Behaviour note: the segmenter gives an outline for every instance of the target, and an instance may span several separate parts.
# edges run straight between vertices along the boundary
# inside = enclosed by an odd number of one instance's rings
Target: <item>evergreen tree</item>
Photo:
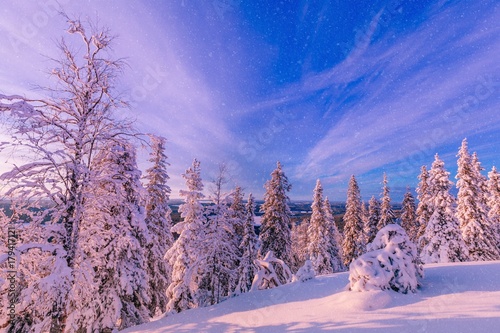
[[[500,175],[494,166],[488,174],[488,190],[489,194],[488,201],[489,211],[488,216],[493,226],[496,227],[497,247],[500,251]]]
[[[253,196],[250,194],[245,208],[246,214],[243,232],[243,238],[240,244],[240,251],[242,254],[238,269],[238,276],[239,278],[235,293],[239,294],[247,292],[251,289],[252,283],[256,272],[255,259],[257,259],[257,253],[258,239],[254,230],[254,215],[255,205]]]
[[[457,219],[455,215],[455,199],[450,195],[449,191],[453,183],[449,181],[449,173],[444,168],[444,164],[436,153],[428,180],[430,200],[432,202],[433,212],[422,237],[425,238],[424,245],[421,251],[421,259],[423,263],[434,263],[464,261],[468,260],[468,251],[461,235]]]
[[[344,220],[344,237],[342,249],[344,265],[348,267],[350,263],[364,252],[364,242],[363,223],[361,217],[361,197],[359,188],[356,180],[354,176],[351,176],[347,193],[346,212],[343,218]]]
[[[309,257],[308,248],[308,237],[307,233],[309,225],[309,218],[304,218],[300,224],[293,224],[291,232],[292,263],[291,268],[295,272],[303,266],[305,262]]]
[[[247,212],[245,206],[243,202],[243,194],[241,186],[237,186],[231,195],[229,199],[231,203],[229,209],[230,218],[231,218],[234,225],[235,235],[237,238],[238,245],[242,240],[245,232],[244,230],[247,217]]]
[[[94,331],[110,332],[116,329],[121,329],[149,321],[150,279],[148,272],[146,246],[150,239],[145,221],[144,208],[141,204],[144,190],[140,181],[141,174],[136,165],[135,149],[129,144],[115,143],[104,149],[94,158],[92,191],[93,195],[88,197],[84,207],[86,213],[80,227],[80,244],[75,257],[74,283],[71,293],[73,298],[69,305],[69,314],[66,327],[67,331],[78,331],[90,329]],[[96,311],[85,311],[89,308],[96,309]]]
[[[401,225],[405,230],[411,241],[415,243],[417,235],[419,228],[415,205],[415,200],[412,194],[408,188],[406,192],[402,203],[401,220]]]
[[[381,201],[380,215],[380,219],[377,226],[378,231],[387,225],[395,222],[395,215],[392,209],[391,204],[390,191],[388,185],[387,187],[388,182],[386,174],[384,172],[383,179],[383,189]]]
[[[328,240],[329,244],[328,249],[331,261],[331,265],[333,272],[337,272],[342,271],[345,269],[343,265],[342,245],[342,236],[339,231],[335,222],[331,205],[328,197],[325,197],[323,204],[323,208],[325,215],[326,222],[328,229]]]
[[[328,250],[330,234],[329,236],[329,230],[324,209],[323,194],[323,189],[319,179],[318,178],[314,192],[312,207],[312,213],[307,233],[308,237],[308,248],[309,258],[311,262],[314,270],[318,275],[331,273],[333,272],[331,264],[332,259]]]
[[[147,192],[146,205],[146,222],[150,237],[150,241],[147,245],[147,250],[148,274],[150,277],[150,283],[149,288],[151,301],[149,307],[151,318],[158,314],[165,312],[168,301],[166,297],[166,290],[170,283],[170,274],[167,263],[165,262],[164,257],[167,251],[172,245],[174,241],[171,231],[172,224],[171,211],[168,202],[171,190],[167,183],[169,177],[165,168],[169,165],[165,151],[165,145],[166,141],[163,137],[151,136],[151,152],[149,162],[153,164],[146,172],[145,179],[148,181],[146,187]]]
[[[481,167],[477,157],[471,157],[468,151],[467,142],[465,138],[458,153],[458,163],[457,184],[458,192],[457,215],[464,240],[468,248],[471,259],[476,261],[487,260],[495,260],[500,259],[500,254],[497,248],[496,231],[493,227],[488,217],[488,209],[485,192],[486,188],[486,179],[481,174]]]
[[[288,204],[289,199],[286,193],[291,190],[291,186],[286,176],[283,171],[280,163],[278,161],[277,168],[271,173],[271,179],[265,185],[264,202],[260,209],[264,213],[262,218],[260,235],[259,236],[261,244],[259,251],[259,255],[262,259],[269,251],[272,251],[275,257],[284,261],[286,265],[291,265],[291,233],[290,229],[291,223],[291,213]]]
[[[373,195],[369,202],[368,214],[368,218],[364,225],[365,243],[367,244],[372,242],[376,235],[378,231],[377,225],[380,220],[380,202]]]
[[[237,272],[239,257],[239,247],[238,238],[235,233],[234,224],[229,212],[228,197],[223,191],[223,187],[226,182],[226,169],[225,165],[221,165],[217,176],[213,182],[211,198],[212,204],[207,207],[205,213],[207,220],[205,227],[204,237],[200,239],[200,255],[198,256],[195,268],[199,277],[199,281],[196,292],[196,298],[199,306],[203,306],[212,305],[220,302],[232,294],[236,286],[237,280]]]
[[[421,167],[421,172],[418,178],[420,181],[416,190],[417,194],[417,197],[419,201],[416,212],[418,221],[419,228],[416,237],[415,241],[419,252],[425,244],[425,238],[422,237],[424,234],[429,220],[433,212],[433,207],[431,198],[429,190],[429,173],[425,165]]]
[[[195,159],[191,167],[182,175],[186,182],[187,190],[181,190],[180,195],[185,198],[185,203],[179,206],[179,211],[183,220],[172,227],[172,232],[179,234],[179,238],[175,241],[173,245],[167,252],[165,258],[168,263],[172,273],[172,281],[166,291],[169,302],[167,305],[167,312],[178,312],[199,306],[198,305],[194,292],[198,282],[194,270],[194,263],[200,255],[199,246],[200,240],[204,238],[204,231],[203,224],[204,220],[203,211],[203,207],[200,201],[204,196],[202,193],[203,185],[200,173],[200,162]]]

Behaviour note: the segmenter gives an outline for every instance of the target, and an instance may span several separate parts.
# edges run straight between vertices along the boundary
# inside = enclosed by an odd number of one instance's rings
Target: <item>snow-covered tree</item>
[[[417,214],[416,216],[415,200],[412,194],[408,188],[404,196],[402,204],[401,217],[400,216],[401,221],[401,225],[405,230],[411,241],[415,243],[417,235],[419,228]]]
[[[378,231],[377,226],[380,219],[380,201],[373,196],[369,201],[368,214],[368,218],[365,222],[364,227],[365,243],[367,244],[373,241]]]
[[[373,242],[367,245],[367,252],[352,262],[349,268],[350,289],[354,291],[362,291],[382,289],[383,290],[392,290],[403,293],[414,292],[421,283],[420,281],[423,276],[423,270],[418,260],[418,256],[416,247],[409,238],[402,227],[396,224],[389,224],[378,232]]]
[[[293,276],[289,268],[284,261],[279,259],[275,257],[272,251],[269,251],[264,257],[263,259],[256,259],[255,262],[257,266],[257,271],[254,279],[252,284],[251,291],[269,289],[283,285],[292,282]]]
[[[312,207],[312,213],[307,233],[308,235],[308,249],[309,259],[313,266],[314,271],[318,274],[325,274],[332,273],[333,271],[331,264],[332,259],[328,248],[330,244],[329,226],[324,209],[323,189],[320,181],[318,178],[314,192]]]
[[[247,216],[247,212],[243,200],[243,192],[241,187],[238,185],[230,195],[228,199],[230,203],[229,212],[230,217],[234,226],[235,234],[237,238],[238,245],[241,242],[244,234],[245,224]]]
[[[331,265],[333,272],[338,272],[344,270],[342,250],[342,236],[339,231],[334,218],[332,208],[328,197],[325,197],[323,204],[323,208],[325,215],[326,223],[328,227],[328,243],[329,241],[328,250],[330,257],[331,261]]]
[[[315,271],[314,270],[312,262],[309,260],[304,261],[304,265],[299,268],[296,274],[294,274],[292,278],[292,282],[305,282],[305,281],[313,279],[316,275]]]
[[[364,252],[364,243],[363,222],[361,218],[361,197],[359,187],[354,176],[351,176],[347,193],[346,210],[344,217],[344,236],[342,248],[343,262],[346,267],[356,258]]]
[[[195,267],[199,280],[196,291],[196,296],[199,306],[204,306],[216,304],[228,297],[232,294],[238,281],[237,272],[239,256],[239,243],[235,231],[233,220],[230,216],[228,201],[228,195],[223,192],[223,187],[227,182],[226,178],[227,170],[225,165],[220,165],[218,174],[213,181],[210,197],[212,201],[210,205],[206,207],[205,214],[207,221],[205,225],[204,237],[200,239],[199,246],[200,254],[196,260]]]
[[[475,260],[495,260],[500,259],[500,254],[497,247],[496,232],[488,217],[488,207],[486,197],[486,179],[481,174],[481,167],[477,157],[471,157],[468,151],[467,140],[464,139],[457,155],[458,159],[457,186],[458,190],[457,201],[457,216],[462,234],[469,251],[470,259]]]
[[[302,267],[309,256],[308,251],[308,237],[307,233],[309,225],[309,218],[304,218],[300,224],[292,224],[291,235],[292,262],[291,269],[296,272],[300,267]]]
[[[113,113],[125,104],[114,93],[114,85],[123,63],[110,58],[108,53],[113,39],[107,30],[98,31],[90,25],[68,18],[68,33],[81,43],[83,47],[71,47],[64,39],[58,44],[61,50],[61,59],[55,61],[55,68],[51,72],[54,84],[41,92],[47,97],[32,99],[16,95],[12,96],[0,95],[0,109],[8,118],[12,138],[2,144],[2,148],[28,156],[30,160],[24,159],[9,172],[2,175],[0,179],[10,183],[7,195],[18,201],[24,199],[24,204],[18,204],[26,211],[18,213],[24,216],[37,206],[43,208],[35,214],[30,214],[30,225],[37,225],[42,232],[40,237],[33,234],[32,240],[39,243],[24,244],[23,257],[30,261],[39,254],[52,264],[43,267],[53,267],[51,272],[39,272],[35,266],[30,276],[34,279],[19,295],[20,300],[32,297],[30,301],[21,306],[11,326],[13,331],[39,330],[44,331],[63,331],[71,315],[73,296],[70,292],[76,282],[75,261],[77,252],[82,243],[81,231],[86,212],[85,205],[92,193],[91,186],[95,185],[93,166],[95,156],[112,143],[126,141],[134,132],[130,122],[117,120]],[[92,316],[99,316],[99,308],[89,308],[85,310]],[[93,274],[92,267],[78,267],[79,272]],[[49,275],[51,283],[46,282]]]
[[[488,216],[493,226],[496,227],[497,247],[500,251],[500,175],[494,166],[488,174],[488,190],[489,194],[488,201],[489,211]]]
[[[166,297],[166,290],[170,283],[170,273],[164,257],[167,251],[172,245],[174,241],[171,231],[172,224],[171,209],[168,203],[171,190],[167,183],[169,177],[166,169],[169,164],[165,152],[166,138],[155,136],[151,136],[151,151],[149,161],[152,165],[146,171],[145,179],[147,180],[146,188],[147,192],[146,203],[146,222],[150,237],[150,241],[147,245],[147,251],[148,273],[150,277],[150,283],[149,288],[151,301],[148,307],[150,311],[150,316],[153,317],[161,313],[165,312],[168,301]]]
[[[242,253],[238,269],[238,283],[236,287],[235,293],[239,294],[247,292],[251,289],[252,284],[256,271],[255,261],[257,258],[257,253],[258,239],[254,230],[254,217],[255,203],[252,194],[250,194],[245,207],[246,213],[245,222],[244,220],[243,238],[240,244],[240,252]]]
[[[425,244],[419,241],[426,241],[422,236],[424,235],[426,227],[428,223],[433,212],[432,202],[429,190],[429,173],[425,165],[421,167],[421,172],[418,178],[420,181],[416,190],[417,194],[417,198],[419,201],[416,212],[418,221],[419,228],[417,233],[416,238],[417,249],[420,251]]]
[[[145,220],[144,208],[142,205],[144,190],[140,181],[141,174],[137,167],[134,147],[125,143],[113,143],[94,157],[92,194],[85,203],[84,209],[85,213],[80,228],[80,243],[76,253],[73,275],[74,283],[70,293],[71,297],[66,324],[66,331],[113,331],[149,321],[149,312],[147,307],[150,303],[149,279],[147,263],[146,245],[150,240]],[[96,311],[87,311],[88,307]]]
[[[185,198],[185,202],[179,206],[179,211],[183,220],[172,227],[172,232],[179,234],[178,238],[167,252],[165,256],[172,273],[172,281],[166,291],[169,302],[167,305],[167,312],[178,312],[197,307],[198,304],[194,294],[194,289],[196,286],[194,264],[197,259],[200,255],[199,247],[200,239],[204,238],[204,228],[203,224],[205,219],[203,215],[203,207],[200,201],[204,196],[202,193],[203,185],[200,173],[200,162],[195,159],[192,165],[182,176],[186,181],[187,190],[181,190],[180,195]]]
[[[395,215],[392,209],[391,204],[390,191],[388,185],[387,175],[384,172],[383,179],[383,190],[381,199],[380,214],[380,219],[377,226],[378,230],[379,230],[387,225],[395,222]]]
[[[436,153],[429,175],[428,183],[429,187],[430,202],[433,208],[433,212],[422,237],[425,241],[419,240],[420,243],[425,244],[421,250],[420,256],[423,263],[435,263],[465,261],[468,260],[468,250],[462,238],[457,219],[455,215],[455,200],[449,192],[450,189],[453,184],[449,179],[449,173],[445,170],[443,161],[439,159],[439,157]]]
[[[265,189],[264,202],[260,209],[264,213],[262,217],[260,234],[259,236],[261,244],[259,251],[259,255],[261,258],[267,254],[267,252],[272,251],[275,257],[284,261],[287,265],[291,265],[291,233],[290,229],[291,223],[291,212],[288,203],[289,199],[286,193],[291,190],[291,186],[286,176],[283,171],[280,163],[278,161],[277,168],[271,173],[271,179],[265,183]]]

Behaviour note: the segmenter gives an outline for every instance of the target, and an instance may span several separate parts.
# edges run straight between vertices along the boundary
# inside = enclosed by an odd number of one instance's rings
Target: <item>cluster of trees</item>
[[[1,279],[0,327],[8,327],[8,332],[109,332],[145,322],[156,315],[214,304],[234,295],[308,278],[313,275],[342,271],[366,251],[367,244],[373,242],[378,231],[389,224],[400,222],[413,242],[417,242],[423,262],[499,259],[500,179],[495,169],[484,179],[476,154],[469,155],[465,140],[459,153],[458,202],[449,193],[451,183],[438,155],[429,173],[423,166],[418,189],[418,208],[410,192],[406,193],[400,220],[395,220],[385,174],[381,201],[372,196],[367,207],[361,200],[360,190],[354,175],[349,181],[343,235],[335,223],[331,206],[319,179],[314,190],[311,217],[298,224],[292,224],[288,193],[291,186],[279,162],[266,185],[259,237],[254,232],[254,200],[251,193],[245,203],[243,190],[239,187],[228,193],[224,192],[226,170],[222,167],[210,187],[209,204],[202,204],[204,186],[197,159],[183,175],[187,186],[180,193],[185,202],[179,207],[182,221],[172,226],[165,139],[151,135],[148,145],[150,149],[150,165],[143,178],[137,166],[135,147],[138,141],[146,142],[130,123],[114,115],[125,104],[114,92],[114,83],[123,64],[107,56],[112,39],[107,31],[88,30],[80,21],[68,19],[70,34],[78,36],[85,47],[73,52],[63,40],[60,44],[62,56],[52,74],[56,80],[46,99],[30,99],[20,96],[0,96],[0,108],[11,128],[11,142],[2,143],[2,149],[12,148],[23,154],[20,164],[0,177],[8,186],[12,215],[0,214],[0,227],[7,231],[7,224],[16,226],[15,268],[7,268],[9,255],[0,255],[2,267],[16,272],[13,285]],[[8,316],[9,304],[16,304],[15,317]],[[0,251],[7,253],[5,234]],[[291,272],[300,272],[293,279]]]

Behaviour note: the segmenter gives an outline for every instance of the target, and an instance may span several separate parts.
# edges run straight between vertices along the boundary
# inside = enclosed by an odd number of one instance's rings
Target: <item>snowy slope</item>
[[[460,333],[465,332],[500,332],[500,261],[483,263],[437,264],[425,266],[424,287],[415,294],[405,295],[387,291],[362,292],[351,292],[346,290],[349,274],[343,273],[324,276],[302,283],[297,283],[270,290],[248,293],[211,307],[191,310],[123,331],[134,332],[166,333],[203,332],[217,333],[224,332],[346,332],[426,332]]]

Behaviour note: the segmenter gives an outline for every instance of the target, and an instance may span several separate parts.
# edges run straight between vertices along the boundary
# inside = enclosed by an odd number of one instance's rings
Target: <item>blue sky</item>
[[[69,15],[95,19],[118,35],[113,56],[126,58],[128,65],[117,89],[131,102],[131,109],[119,113],[136,118],[139,130],[165,136],[169,140],[170,174],[174,198],[183,184],[180,175],[196,156],[201,161],[205,183],[212,179],[219,163],[227,163],[231,173],[230,186],[238,184],[261,199],[264,184],[279,159],[292,184],[291,199],[310,199],[317,177],[322,180],[326,194],[333,200],[345,200],[347,182],[351,174],[357,175],[364,199],[379,195],[383,172],[387,173],[394,201],[400,201],[406,185],[415,188],[420,165],[431,165],[434,153],[439,153],[453,177],[456,171],[456,153],[463,137],[468,137],[470,150],[476,151],[487,172],[494,165],[500,166],[500,6],[497,1],[292,1],[194,0],[164,1],[58,1]],[[45,71],[51,66],[44,56],[58,57],[54,42],[64,34],[65,22],[54,10],[53,0],[36,2],[20,1],[2,4],[0,28],[0,93],[34,95],[33,85],[48,83]],[[141,155],[141,169],[147,167]]]

